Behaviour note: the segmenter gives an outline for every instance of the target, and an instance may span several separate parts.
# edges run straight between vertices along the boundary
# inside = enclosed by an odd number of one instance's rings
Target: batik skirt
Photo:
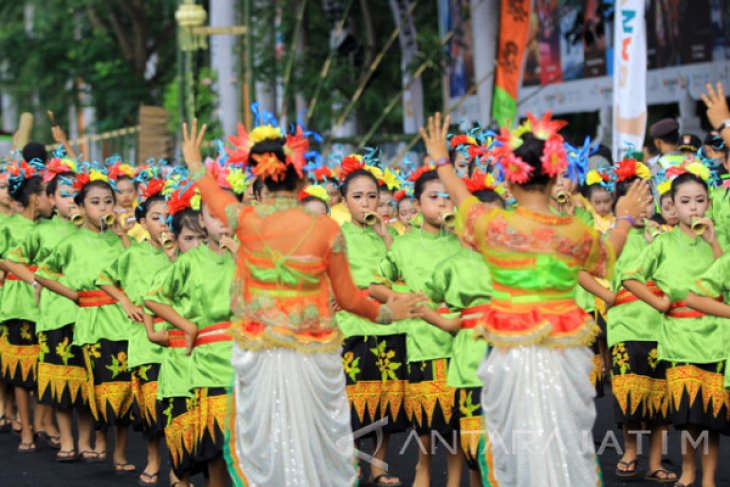
[[[87,344],[83,347],[88,377],[87,386],[90,408],[95,419],[97,428],[104,429],[112,425],[131,425],[131,412],[133,400],[131,372],[128,367],[127,357],[128,341],[115,341],[100,339],[97,343]]]
[[[724,386],[725,361],[705,364],[689,363],[670,363],[666,371],[670,414],[673,426],[678,429],[685,429],[690,426],[698,427],[702,430],[719,433],[730,433],[730,395]]]
[[[24,320],[13,319],[3,322],[0,329],[0,334],[2,340],[1,375],[3,382],[9,385],[35,391],[37,383],[37,368],[39,352],[38,340],[35,331],[35,323]]]
[[[82,347],[73,344],[73,324],[68,324],[61,328],[38,333],[39,349],[38,380],[38,401],[42,404],[48,405],[57,409],[66,410],[88,404],[87,374]]]
[[[133,426],[136,431],[142,431],[146,437],[151,438],[162,435],[165,424],[158,418],[157,384],[161,364],[153,363],[151,364],[146,364],[136,367],[132,371],[132,391],[134,400],[132,406],[132,410]]]
[[[438,433],[445,441],[450,442],[454,436],[455,428],[455,417],[453,413],[454,405],[455,389],[447,384],[448,368],[448,358],[440,358],[431,360],[408,362],[408,383],[406,387],[405,406],[411,425],[419,435],[426,435],[433,431]]]

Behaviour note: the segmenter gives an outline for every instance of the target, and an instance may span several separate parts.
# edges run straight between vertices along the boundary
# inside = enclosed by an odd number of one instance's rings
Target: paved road
[[[113,475],[111,464],[56,464],[51,451],[46,450],[30,455],[20,455],[14,452],[18,441],[10,434],[1,434],[0,439],[0,486],[25,487],[39,487],[71,486],[78,487],[123,486],[136,485],[136,476],[117,477]],[[412,480],[417,451],[417,447],[412,441],[401,455],[406,435],[398,435],[394,440],[388,460],[393,474],[400,476],[406,486]],[[658,484],[641,480],[621,482],[614,476],[613,470],[618,458],[615,449],[608,448],[600,457],[606,486],[614,487],[625,486],[633,487],[654,486]],[[620,440],[620,435],[613,427],[613,414],[610,397],[597,400],[598,418],[595,430],[595,438],[604,438],[612,431]],[[730,486],[730,439],[723,437],[721,441],[721,461],[718,486]],[[144,447],[140,435],[132,435],[129,448],[129,459],[139,467],[143,469],[145,456]],[[438,487],[445,485],[445,454],[442,450],[438,453],[434,468],[434,479],[433,486]],[[671,433],[669,437],[669,460],[676,466],[680,465],[677,433]],[[195,485],[203,486],[203,478],[194,479]],[[164,469],[161,485],[166,485],[166,469]],[[462,486],[468,486],[467,475],[463,476]],[[640,462],[640,470],[645,469],[646,461]]]

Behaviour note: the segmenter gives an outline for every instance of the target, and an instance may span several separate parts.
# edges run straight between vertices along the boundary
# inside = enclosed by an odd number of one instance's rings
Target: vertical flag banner
[[[515,121],[517,109],[517,96],[520,85],[522,68],[528,36],[531,5],[531,0],[502,0],[501,5],[498,52],[492,113],[493,119],[501,125]]]
[[[615,9],[614,26],[615,39],[613,85],[613,152],[615,160],[619,160],[629,148],[640,151],[643,146],[647,120],[646,87],[647,65],[647,44],[645,10],[645,0],[617,0]]]

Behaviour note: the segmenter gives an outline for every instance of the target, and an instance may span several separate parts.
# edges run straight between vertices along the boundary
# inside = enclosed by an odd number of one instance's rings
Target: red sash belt
[[[165,322],[165,320],[159,317],[154,317],[153,322],[154,323],[161,323]]]
[[[8,281],[23,281],[23,280],[14,274],[8,272],[6,275],[5,279]],[[30,272],[34,273],[38,270],[38,266],[28,266],[26,267]]]
[[[229,332],[231,322],[222,322],[204,328],[198,332],[194,343],[194,347],[214,343],[226,341],[231,341],[232,337]],[[185,333],[181,330],[169,330],[168,347],[175,348],[185,348]]]
[[[674,318],[700,318],[707,315],[703,313],[695,310],[688,307],[686,301],[678,301],[671,304],[670,309],[668,312],[668,316]],[[719,297],[715,300],[722,302],[722,298]]]
[[[617,293],[616,298],[614,305],[615,306],[631,303],[639,300],[636,296],[629,291],[624,288],[620,288],[622,289]],[[661,297],[664,293],[656,285],[653,281],[646,282],[646,285],[655,296]]]
[[[102,290],[96,290],[94,291],[79,291],[79,306],[83,308],[90,307],[97,307],[114,304],[117,301]]]
[[[461,329],[472,329],[476,327],[480,319],[484,313],[487,309],[489,305],[484,304],[468,308],[461,311]]]

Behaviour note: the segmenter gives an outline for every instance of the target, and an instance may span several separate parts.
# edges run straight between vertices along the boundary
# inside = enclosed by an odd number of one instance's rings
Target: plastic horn
[[[116,218],[114,214],[112,213],[107,213],[102,216],[102,222],[108,227],[110,227],[114,225]]]
[[[706,230],[706,226],[699,218],[695,217],[693,217],[691,221],[691,229],[697,236],[701,236],[705,231]]]
[[[79,227],[83,226],[84,222],[84,216],[77,212],[74,212],[70,214],[69,218],[72,223],[76,226]]]
[[[560,204],[566,204],[569,199],[569,195],[565,192],[561,191],[560,190],[555,197],[556,201]]]
[[[456,224],[456,218],[454,213],[449,212],[441,215],[441,220],[446,227],[449,228],[454,228]]]
[[[369,212],[365,214],[364,221],[368,226],[373,226],[377,224],[378,223],[378,219],[376,214],[371,212]]]
[[[650,220],[646,219],[643,220],[645,227],[649,233],[650,237],[654,239],[659,235],[663,233],[662,229],[658,227],[651,225],[651,224]]]
[[[173,248],[175,244],[173,239],[170,237],[168,233],[163,233],[161,236],[161,243],[164,249],[169,250]]]

